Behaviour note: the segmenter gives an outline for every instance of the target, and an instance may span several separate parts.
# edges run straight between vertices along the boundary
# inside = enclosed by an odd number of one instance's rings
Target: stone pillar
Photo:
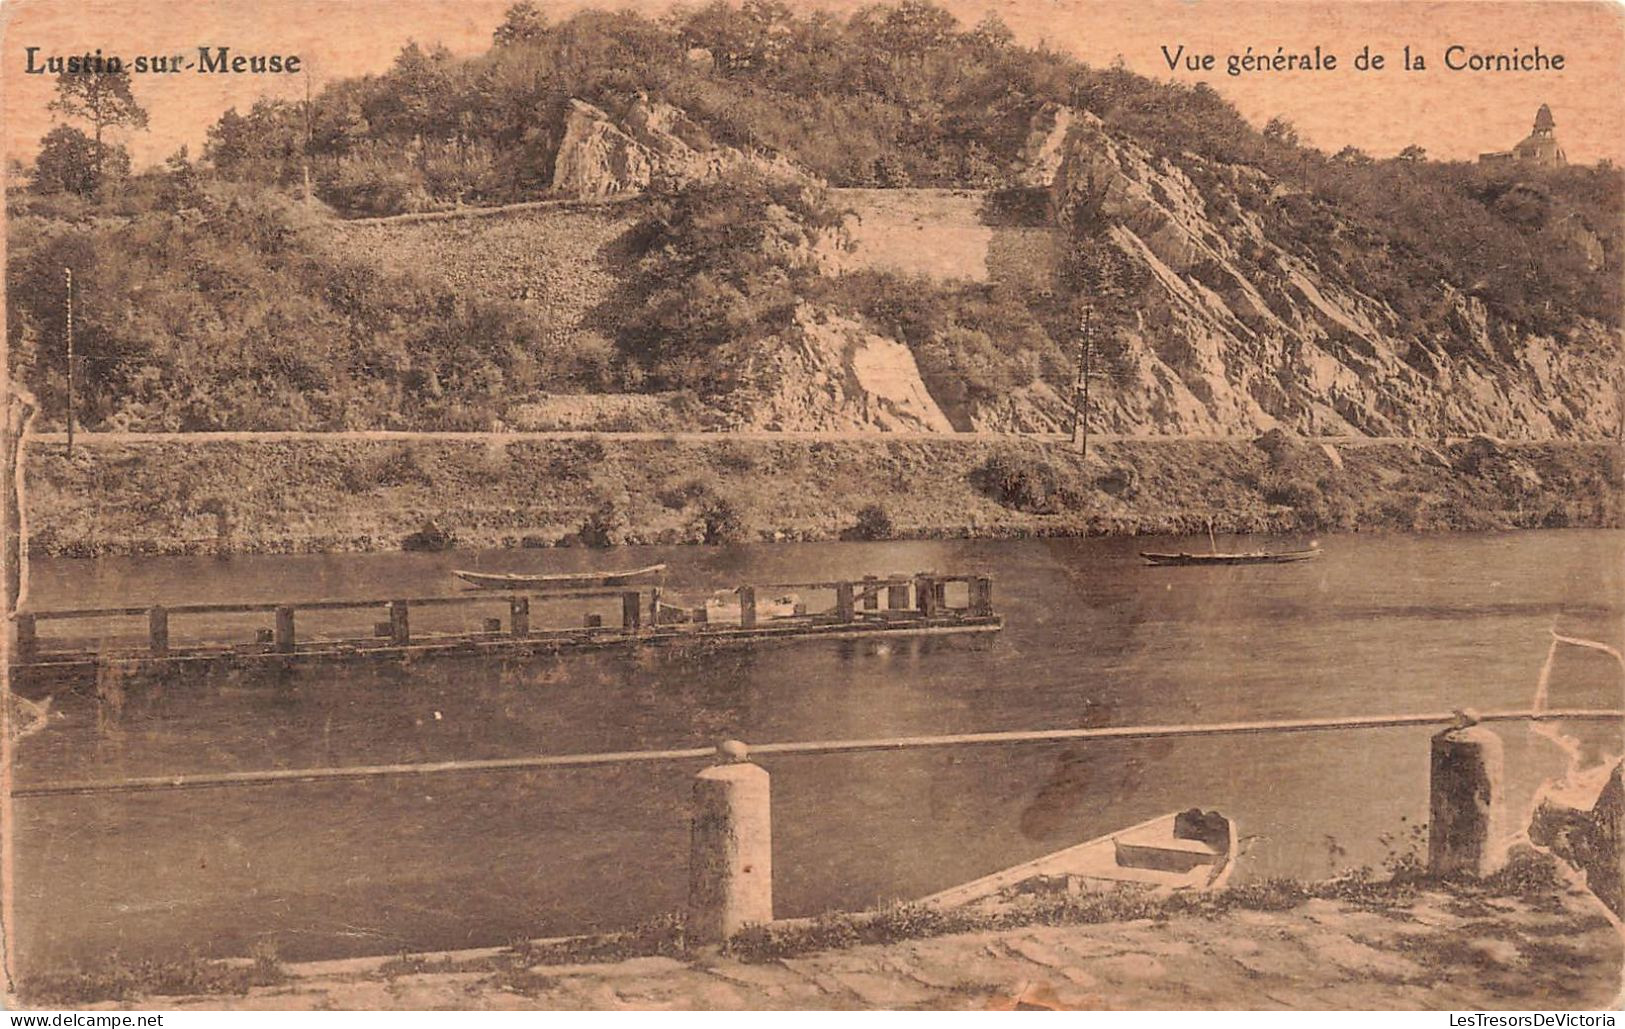
[[[274,650],[279,653],[290,654],[295,652],[296,646],[295,623],[295,609],[290,606],[278,606],[275,612]]]
[[[770,774],[747,760],[747,747],[736,741],[728,741],[718,746],[719,757],[727,762],[700,771],[694,781],[687,929],[688,940],[700,944],[721,943],[749,924],[767,924],[773,919]]]
[[[406,646],[410,644],[409,607],[405,600],[390,601],[389,609],[390,615],[390,638],[393,645],[400,646]]]
[[[1493,873],[1504,863],[1507,836],[1504,807],[1502,742],[1494,732],[1478,724],[1475,714],[1462,712],[1456,726],[1431,737],[1428,867],[1431,874],[1465,873],[1479,878]]]
[[[162,605],[155,605],[148,610],[149,624],[149,637],[150,651],[153,656],[166,656],[169,651],[169,638],[168,611]]]
[[[530,631],[529,618],[530,610],[528,597],[511,597],[510,602],[510,627],[511,635],[517,638],[523,638],[528,636]]]
[[[623,629],[629,632],[635,632],[639,630],[641,623],[641,608],[640,593],[636,591],[629,591],[622,594],[623,606]]]
[[[738,588],[737,593],[740,605],[740,627],[745,628],[754,628],[757,624],[757,612],[755,587],[746,585]]]

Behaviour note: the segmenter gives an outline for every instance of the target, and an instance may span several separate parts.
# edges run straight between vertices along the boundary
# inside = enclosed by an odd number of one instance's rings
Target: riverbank
[[[992,436],[806,438],[597,436],[550,438],[490,436],[244,440],[170,437],[65,448],[60,442],[33,442],[27,454],[27,498],[32,552],[39,555],[338,552],[395,550],[407,545],[470,547],[707,543],[864,538],[960,538],[1205,533],[1210,523],[1221,533],[1480,530],[1531,527],[1618,527],[1621,523],[1621,448],[1602,443],[1394,442],[1325,443],[1272,434],[1254,441],[1120,440],[1091,445],[1087,458],[1065,443]]]
[[[989,927],[965,928],[912,907],[872,916],[844,916],[769,933],[748,931],[724,949],[684,952],[663,933],[476,952],[325,962],[283,968],[265,960],[215,976],[208,993],[185,993],[204,980],[182,978],[160,993],[126,990],[115,997],[77,998],[93,1007],[133,1009],[421,1010],[426,1009],[977,1009],[1023,1007],[1074,1009],[1254,1009],[1597,1010],[1617,1001],[1623,964],[1620,933],[1598,901],[1543,863],[1477,883],[1397,879],[1385,882],[1351,879],[1308,885],[1271,882],[1202,898],[1120,901],[1082,900]],[[110,989],[107,979],[49,983],[48,990]]]

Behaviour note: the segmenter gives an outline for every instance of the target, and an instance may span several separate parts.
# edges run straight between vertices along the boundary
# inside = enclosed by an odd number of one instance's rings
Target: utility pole
[[[71,457],[73,447],[75,400],[75,380],[74,371],[75,359],[73,335],[73,285],[71,267],[64,267],[66,291],[66,314],[65,327],[67,366],[67,453]]]
[[[1090,322],[1093,306],[1086,306],[1083,315],[1076,375],[1073,392],[1073,412],[1072,441],[1083,455],[1087,456],[1087,419],[1089,396],[1089,382],[1092,372],[1092,344],[1090,336]]]

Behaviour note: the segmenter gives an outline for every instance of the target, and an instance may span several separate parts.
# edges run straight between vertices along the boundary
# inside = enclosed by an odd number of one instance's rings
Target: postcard
[[[1552,1025],[1612,1025],[1625,965],[1620,854],[1625,704],[1625,301],[1625,7],[1526,0],[218,0],[14,0],[0,10],[5,162],[3,933],[6,1004],[36,1010],[1366,1010],[1549,1013]]]

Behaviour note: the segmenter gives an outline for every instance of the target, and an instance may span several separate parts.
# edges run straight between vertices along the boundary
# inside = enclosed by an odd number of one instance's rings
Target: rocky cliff
[[[789,249],[827,276],[876,271],[929,280],[955,290],[1002,290],[1050,313],[1051,333],[1069,359],[1078,344],[1069,322],[1052,316],[1069,294],[1058,278],[1068,253],[1085,248],[1112,265],[1115,298],[1097,297],[1090,424],[1095,430],[1145,434],[1250,435],[1279,426],[1304,434],[1440,437],[1482,434],[1513,439],[1617,439],[1621,423],[1620,333],[1596,321],[1572,318],[1559,336],[1527,333],[1498,318],[1479,297],[1438,281],[1427,326],[1400,313],[1392,297],[1325,256],[1286,213],[1315,201],[1253,166],[1221,164],[1189,153],[1160,153],[1111,132],[1093,115],[1050,104],[1035,114],[1014,178],[1038,203],[1038,219],[1001,219],[990,193],[968,190],[831,190],[834,205],[850,213],[839,233],[813,231],[780,211],[764,245]],[[590,200],[646,192],[657,193],[746,169],[813,182],[785,161],[721,146],[671,104],[640,98],[616,114],[573,100],[555,168],[555,191],[587,200],[586,209],[524,212],[523,218],[355,227],[348,235],[371,241],[380,234],[438,240],[436,267],[479,290],[570,309],[572,331],[584,331],[623,278],[614,243],[643,213],[631,207],[595,216]],[[722,403],[739,425],[793,429],[1065,432],[1071,419],[1069,374],[1053,374],[993,397],[972,395],[941,376],[922,382],[905,347],[835,302],[805,304],[793,327],[744,357],[738,391]],[[1582,218],[1555,217],[1546,237],[1594,272],[1616,260]],[[590,283],[544,283],[518,266],[557,270],[579,265]],[[582,238],[564,222],[591,224],[587,264],[569,261],[569,240]],[[1352,232],[1332,211],[1316,210],[1315,231],[1335,236]]]
[[[1156,432],[1249,433],[1281,425],[1309,434],[1454,435],[1481,433],[1512,438],[1610,438],[1620,427],[1620,334],[1597,322],[1581,321],[1561,338],[1520,333],[1490,316],[1482,302],[1440,282],[1435,301],[1453,331],[1443,339],[1402,318],[1387,301],[1341,271],[1318,262],[1311,248],[1271,236],[1262,206],[1292,199],[1257,168],[1216,164],[1185,153],[1173,159],[1111,136],[1096,118],[1084,112],[1073,117],[1053,180],[1052,200],[1060,231],[1114,250],[1127,301],[1096,336],[1111,358],[1111,378],[1096,391],[1092,423],[1102,428]]]
[[[787,161],[768,155],[752,154],[714,143],[704,129],[673,105],[639,96],[618,119],[596,106],[577,99],[570,100],[562,139],[555,159],[552,188],[555,193],[576,198],[605,197],[657,189],[670,190],[691,182],[715,178],[730,171],[747,168],[779,176],[799,176],[803,174]]]
[[[804,303],[796,311],[789,329],[754,346],[738,363],[745,386],[733,395],[729,404],[734,428],[779,431],[864,431],[953,432],[953,427],[922,380],[913,355],[904,344],[869,331],[858,321]]]

